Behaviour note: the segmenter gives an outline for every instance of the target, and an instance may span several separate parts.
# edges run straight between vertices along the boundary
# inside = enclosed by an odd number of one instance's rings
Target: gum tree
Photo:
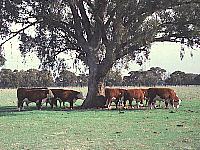
[[[62,68],[64,65],[64,59],[60,59],[59,55],[63,53],[70,53],[74,50],[76,57],[75,64],[81,61],[89,69],[88,90],[87,97],[83,104],[83,108],[89,108],[94,105],[96,95],[104,94],[104,80],[106,75],[113,65],[119,62],[126,62],[129,60],[134,60],[140,64],[148,57],[150,45],[153,41],[162,42],[166,41],[173,42],[179,42],[188,46],[198,46],[199,42],[200,4],[199,0],[113,0],[33,0],[2,0],[0,3],[0,22],[2,42],[1,46],[7,41],[18,34],[21,42],[20,47],[22,55],[26,55],[27,52],[36,52],[41,62],[41,66],[45,68]],[[22,27],[16,32],[12,32],[9,27],[14,23]],[[32,26],[32,33],[25,31]],[[183,57],[184,49],[181,49],[181,57]]]

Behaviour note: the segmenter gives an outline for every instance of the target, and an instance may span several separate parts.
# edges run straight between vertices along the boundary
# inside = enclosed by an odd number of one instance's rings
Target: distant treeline
[[[13,71],[9,69],[0,69],[0,88],[6,88],[29,87],[44,87],[57,86],[61,87],[72,86],[87,86],[88,79],[88,75],[82,74],[77,76],[76,74],[67,70],[62,71],[55,77],[50,71],[44,70],[30,69],[26,71],[20,70],[22,71],[15,70]],[[146,71],[133,71],[129,72],[129,76],[122,77],[121,73],[118,71],[110,71],[107,76],[105,80],[106,85],[111,86],[146,86],[167,85],[175,85],[173,86],[180,85],[200,85],[200,74],[187,73],[180,71],[176,71],[167,76],[166,70],[159,67],[153,67]]]

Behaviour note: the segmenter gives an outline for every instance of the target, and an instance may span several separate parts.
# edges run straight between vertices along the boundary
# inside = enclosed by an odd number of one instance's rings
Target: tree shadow
[[[17,108],[15,107],[17,106],[0,106],[0,117],[7,116],[15,116],[18,114],[15,112],[19,112]]]
[[[74,111],[69,108],[69,107],[65,109],[63,108],[57,107],[52,109],[50,106],[42,106],[41,110],[38,110],[37,107],[35,106],[25,106],[24,109],[22,109],[19,111],[17,107],[15,106],[0,106],[0,116],[5,116],[7,113],[9,116],[9,112],[11,114],[15,113],[15,114],[19,112],[24,112],[33,111],[37,110],[40,111],[63,111],[67,110]]]
[[[9,112],[18,112],[18,110],[16,106],[0,106],[0,113]]]
[[[80,106],[74,106],[74,108],[72,109],[69,107],[56,107],[52,109],[50,106],[42,106],[41,110],[36,109],[38,108],[35,106],[25,106],[23,110],[19,111],[16,106],[0,106],[0,117],[5,116],[9,116],[23,115],[23,113],[19,113],[19,112],[23,112],[36,111],[34,110],[43,111],[57,111],[70,112],[68,113],[75,111],[75,112],[79,112],[96,111],[106,111],[124,113],[130,111],[141,111],[150,110],[146,107],[143,107],[131,109],[117,109],[113,107],[113,108],[109,110],[110,109],[104,108],[96,108],[84,109]],[[156,108],[159,109],[163,109],[161,108]]]
[[[11,116],[22,115],[24,114],[19,112],[23,112],[37,110],[37,108],[33,106],[25,107],[25,109],[20,111],[18,109],[16,106],[0,106],[0,117],[5,116]]]

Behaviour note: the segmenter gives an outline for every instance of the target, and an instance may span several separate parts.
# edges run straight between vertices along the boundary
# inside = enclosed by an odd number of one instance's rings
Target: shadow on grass
[[[25,109],[20,111],[18,109],[16,106],[0,106],[0,117],[5,116],[12,116],[21,115],[24,113],[20,113],[18,112],[23,112],[37,110],[37,108],[33,106],[25,107]]]
[[[79,112],[96,111],[100,111],[98,112],[103,111],[114,112],[123,113],[131,111],[136,111],[134,112],[141,111],[151,110],[147,108],[149,107],[145,107],[130,109],[132,108],[126,109],[119,109],[113,108],[110,110],[109,110],[105,108],[95,108],[87,109],[83,109],[79,106],[74,106],[74,109],[71,109],[68,107],[63,108],[65,107],[58,107],[51,109],[51,107],[49,106],[43,106],[41,110],[38,110],[36,106],[28,106],[30,107],[25,106],[24,109],[25,110],[18,111],[17,107],[15,106],[0,106],[0,117],[3,116],[7,116],[11,115],[12,116],[21,115],[24,113],[20,113],[18,112],[22,112],[37,111],[35,110],[42,111],[56,111],[69,112],[67,113],[74,112]],[[162,108],[156,108],[159,109],[164,109]],[[170,109],[165,109],[168,110]],[[192,112],[191,110],[190,112]]]
[[[27,106],[29,107],[25,106],[21,111],[18,111],[17,107],[15,106],[0,106],[0,116],[3,113],[9,113],[20,112],[33,111],[37,110],[40,111],[68,111],[66,112],[75,111],[132,111],[145,110],[147,110],[143,108],[141,109],[119,109],[113,108],[110,110],[109,110],[105,108],[100,108],[99,110],[99,108],[83,109],[79,106],[74,106],[73,110],[68,107],[64,107],[66,108],[62,107],[61,108],[59,107],[53,108],[53,109],[49,106],[43,106],[41,110],[38,110],[37,107],[33,106]]]
[[[14,112],[19,112],[17,108],[15,107],[17,106],[0,106],[0,117],[5,116],[15,116],[18,115]]]
[[[18,110],[16,106],[0,106],[0,113],[7,112],[18,112]]]
[[[13,113],[21,112],[36,111],[36,110],[41,111],[65,111],[66,109],[71,111],[74,111],[68,108],[65,109],[63,108],[58,107],[56,108],[51,109],[51,107],[47,106],[48,107],[44,106],[43,106],[41,110],[38,110],[36,106],[27,106],[29,107],[25,106],[20,112],[16,106],[0,106],[0,117],[3,116],[11,114],[13,115]],[[76,108],[75,110],[77,110]]]

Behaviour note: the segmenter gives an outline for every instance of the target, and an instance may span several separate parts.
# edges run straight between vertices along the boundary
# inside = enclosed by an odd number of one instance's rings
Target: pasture
[[[79,149],[83,150],[87,149],[108,150],[132,150],[130,149],[139,150],[143,149],[162,150],[175,150],[173,149],[195,150],[200,149],[200,87],[190,86],[192,87],[171,87],[176,90],[179,97],[183,100],[179,109],[177,110],[168,109],[138,110],[124,110],[122,114],[117,110],[66,110],[45,108],[41,111],[37,110],[34,103],[31,107],[21,112],[16,111],[16,89],[0,89],[0,150],[20,149],[32,149],[36,150],[47,149],[75,150]],[[87,92],[86,88],[80,88],[76,90],[83,91],[84,95]],[[75,105],[80,105],[82,101],[77,101]]]

